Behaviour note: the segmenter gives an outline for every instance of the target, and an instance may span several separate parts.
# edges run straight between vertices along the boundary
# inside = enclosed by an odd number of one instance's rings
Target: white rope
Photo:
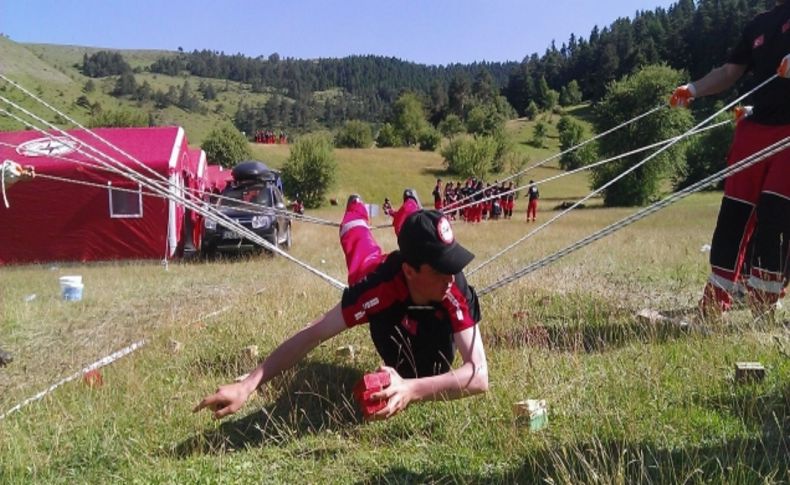
[[[501,192],[495,195],[488,196],[478,201],[471,202],[456,208],[448,206],[445,210],[450,211],[463,210],[476,204],[498,199],[504,196],[527,190],[532,185],[541,185],[555,180],[591,169],[630,156],[661,146],[671,142],[683,135],[680,135],[636,149],[596,162],[568,171],[563,171],[562,173],[533,182],[533,184],[527,184]],[[694,131],[688,135],[695,135],[732,123],[732,120],[726,120]],[[471,275],[471,272],[466,275]]]
[[[0,172],[2,172],[2,181],[0,182],[2,186],[2,195],[4,203],[6,209],[10,209],[10,205],[7,198],[6,191],[5,176],[6,172],[6,168],[8,164],[8,161],[4,161],[0,167]]]
[[[605,228],[542,259],[532,263],[487,287],[477,292],[479,296],[483,296],[550,264],[582,248],[654,213],[700,190],[709,185],[716,183],[733,174],[743,170],[790,147],[790,136],[789,136],[757,152],[702,180],[610,225]]]
[[[27,399],[0,415],[0,421],[4,419],[8,416],[20,410],[24,407],[32,403],[40,400],[58,388],[67,383],[77,379],[89,372],[106,366],[134,352],[146,344],[146,340],[140,340],[124,348],[98,360],[71,375],[64,378],[35,395]]]
[[[528,172],[562,156],[581,148],[586,145],[603,137],[627,126],[643,118],[648,116],[665,107],[665,104],[660,104],[650,110],[592,137],[582,142],[552,156],[527,167],[520,171],[508,176],[501,181],[506,182],[514,178],[516,178]],[[482,191],[475,191],[456,202],[460,203],[465,201],[481,192]]]
[[[65,378],[52,385],[43,391],[17,405],[0,415],[0,421],[4,419],[9,415],[20,410],[24,407],[34,402],[38,401],[62,385],[74,380],[91,371],[108,365],[142,348],[147,342],[143,339],[136,342],[131,345],[102,358],[72,375]],[[198,318],[194,322],[200,322],[212,318],[228,311],[233,306],[229,305]],[[261,290],[254,294],[259,294]]]
[[[509,246],[505,249],[476,268],[470,274],[477,271],[483,266],[488,264],[519,244],[525,241],[566,215],[570,212],[601,192],[670,148],[679,142],[690,136],[724,112],[731,108],[778,77],[778,76],[775,74],[748,92],[739,97],[718,111],[708,117],[681,135],[674,138],[656,151],[638,163],[628,168],[617,176],[574,203],[569,207],[542,224],[520,239]]]
[[[163,182],[169,184],[169,180],[116,145],[92,131],[64,113],[61,112],[19,84],[0,74],[0,79],[4,80],[27,95],[76,126],[127,158],[132,161]],[[329,221],[289,212],[274,208],[269,209],[290,215],[295,218],[301,218],[308,221],[339,227],[339,224]],[[211,193],[203,191],[198,191],[205,195]],[[87,146],[95,151],[95,149],[89,145]]]
[[[564,176],[571,175],[589,169],[645,151],[668,144],[683,137],[683,135],[681,135],[618,155],[562,174],[557,175],[534,183],[537,185],[555,180]],[[578,206],[578,204],[572,206],[548,221],[534,229],[521,238],[515,241],[498,252],[468,272],[467,276],[471,276],[530,238],[546,227]],[[727,120],[715,124],[695,131],[688,135],[693,135],[717,128],[725,124],[731,123],[731,120]],[[584,198],[581,202],[588,199]]]
[[[273,214],[283,214],[289,217],[311,223],[337,227],[341,224],[322,219],[306,216],[256,203],[243,201],[200,190],[187,188],[190,192],[194,192],[199,196],[204,194],[212,196],[222,200],[227,200],[250,207],[249,209],[241,207],[234,208],[240,212],[255,214],[263,213],[268,215]],[[48,155],[49,158],[60,160],[89,167],[97,170],[101,170],[121,175],[125,175],[120,170],[109,168],[62,156],[56,155]],[[95,183],[48,175],[41,174],[43,178],[105,189],[108,188],[103,184]],[[123,193],[125,191],[137,193],[139,190],[131,189],[112,188]],[[0,141],[0,146],[4,146],[10,148],[16,148],[16,145],[11,144]],[[15,116],[0,108],[0,113],[6,114],[12,117]],[[151,193],[146,195],[161,197],[163,196]],[[202,200],[202,197],[192,197],[196,200]],[[16,121],[22,121],[20,118]]]
[[[0,100],[10,105],[46,126],[57,131],[66,137],[78,143],[78,146],[84,146],[96,152],[122,168],[125,176],[172,200],[180,203],[209,219],[213,220],[223,227],[234,231],[255,243],[264,247],[278,254],[323,279],[339,289],[344,289],[345,285],[336,279],[305,263],[295,258],[238,223],[234,220],[210,206],[206,206],[201,200],[199,205],[172,192],[172,184],[163,187],[149,178],[142,175],[108,155],[80,140],[4,97],[0,96]],[[108,164],[77,147],[76,151],[104,166],[112,167]],[[23,123],[29,124],[45,136],[52,137],[47,132],[15,117]],[[143,163],[137,161],[138,165]]]

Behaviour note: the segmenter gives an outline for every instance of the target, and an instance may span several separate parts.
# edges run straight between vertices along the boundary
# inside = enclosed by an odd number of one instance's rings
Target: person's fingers
[[[194,408],[192,412],[195,413],[213,404],[217,401],[217,397],[216,393],[206,397]]]
[[[214,418],[216,419],[220,419],[235,412],[235,410],[232,405],[228,405],[228,406],[218,410],[214,413]]]
[[[389,400],[389,399],[394,393],[394,391],[390,390],[392,389],[388,387],[381,391],[379,391],[370,395],[370,399],[373,400]]]

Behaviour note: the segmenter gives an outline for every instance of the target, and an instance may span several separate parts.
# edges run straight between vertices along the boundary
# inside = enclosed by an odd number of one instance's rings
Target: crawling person
[[[476,293],[467,283],[461,270],[475,257],[456,241],[449,220],[438,211],[421,209],[415,192],[406,189],[402,207],[393,214],[399,249],[385,255],[372,236],[365,206],[357,195],[349,198],[340,230],[340,242],[347,261],[349,287],[344,291],[340,302],[306,327],[283,342],[242,381],[220,387],[196,406],[194,412],[208,407],[218,419],[237,412],[255,390],[299,362],[314,348],[351,327],[367,323],[373,343],[385,365],[380,369],[390,375],[390,385],[370,397],[387,401],[386,406],[372,415],[373,420],[389,418],[415,402],[427,400],[455,399],[486,392],[488,388],[487,362],[479,329],[480,313]],[[451,367],[457,350],[462,361],[458,367]]]

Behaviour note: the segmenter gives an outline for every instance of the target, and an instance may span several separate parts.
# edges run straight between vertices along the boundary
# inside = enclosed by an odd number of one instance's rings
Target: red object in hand
[[[669,101],[670,106],[674,108],[678,107],[687,108],[696,95],[696,90],[691,83],[679,87],[674,91]]]
[[[102,375],[99,370],[94,369],[84,374],[83,378],[83,382],[87,385],[92,388],[97,388],[103,386],[103,380]]]
[[[387,404],[386,400],[371,399],[371,395],[382,390],[390,385],[390,374],[384,371],[374,373],[366,374],[355,386],[353,390],[354,395],[360,407],[364,417],[369,417],[384,408]]]

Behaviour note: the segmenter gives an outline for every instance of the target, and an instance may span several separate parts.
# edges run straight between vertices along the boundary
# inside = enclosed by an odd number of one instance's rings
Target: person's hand
[[[670,98],[669,103],[672,108],[680,107],[687,108],[696,96],[696,90],[693,83],[688,84],[677,87]]]
[[[395,369],[386,366],[382,366],[377,370],[387,372],[390,376],[390,385],[381,391],[371,395],[371,400],[386,400],[387,404],[384,408],[370,416],[370,419],[377,420],[381,420],[389,418],[405,409],[413,399],[410,385],[408,380],[402,378]]]
[[[225,385],[218,388],[215,393],[205,397],[193,410],[193,413],[199,411],[205,407],[211,410],[215,419],[219,419],[238,411],[246,401],[250,393],[242,381],[234,384]]]
[[[779,77],[786,78],[790,78],[790,54],[787,54],[782,60],[779,67],[778,66],[777,73]]]

